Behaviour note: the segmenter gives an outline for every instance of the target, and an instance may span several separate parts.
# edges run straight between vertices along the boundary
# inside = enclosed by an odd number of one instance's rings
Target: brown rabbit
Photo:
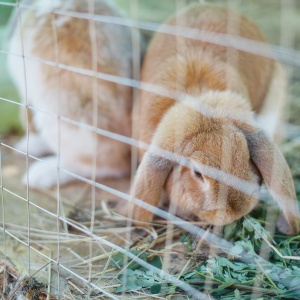
[[[250,212],[257,204],[259,187],[263,178],[283,213],[277,222],[281,231],[288,234],[296,234],[299,230],[299,214],[293,181],[288,165],[277,147],[256,124],[253,111],[267,117],[267,132],[272,138],[276,135],[277,123],[284,97],[285,77],[281,65],[275,60],[232,48],[182,36],[163,33],[168,26],[175,25],[184,28],[198,29],[212,37],[222,34],[226,34],[260,42],[264,52],[273,55],[262,34],[255,24],[242,15],[224,8],[194,5],[168,20],[154,37],[145,56],[142,72],[142,81],[183,95],[179,101],[141,89],[140,95],[139,124],[139,140],[152,145],[147,152],[140,151],[141,160],[132,190],[132,195],[154,206],[158,206],[162,190],[166,190],[169,200],[177,206],[177,211],[186,216],[193,216],[209,224],[223,225],[238,219]],[[136,205],[133,212],[134,220],[148,222],[154,217],[152,213]],[[186,159],[184,163],[170,157],[170,153]]]
[[[132,53],[130,28],[109,23],[93,21],[92,16],[120,17],[119,12],[106,0],[71,0],[65,1],[25,0],[20,3],[20,7],[12,17],[10,30],[9,51],[20,55],[20,57],[12,55],[8,57],[9,69],[19,90],[22,102],[34,108],[27,110],[29,134],[17,144],[16,148],[36,157],[52,154],[42,161],[34,161],[22,181],[33,187],[49,188],[57,183],[58,165],[67,171],[60,170],[59,178],[61,185],[75,179],[68,172],[87,178],[98,177],[121,177],[130,173],[130,146],[111,138],[95,133],[96,128],[127,136],[131,135],[132,90],[130,87],[96,77],[97,72],[111,76],[118,76],[124,78],[132,78]],[[89,18],[79,17],[89,14]],[[21,56],[25,55],[25,63]]]

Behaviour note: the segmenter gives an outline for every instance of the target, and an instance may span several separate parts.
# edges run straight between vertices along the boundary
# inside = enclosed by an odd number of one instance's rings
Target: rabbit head
[[[188,216],[193,216],[209,224],[222,225],[230,223],[249,213],[258,203],[259,188],[263,178],[283,212],[284,225],[280,228],[288,234],[296,234],[299,230],[299,222],[297,205],[292,178],[287,164],[277,148],[255,124],[252,112],[247,101],[240,96],[231,92],[215,92],[207,92],[193,103],[177,103],[165,114],[154,135],[152,142],[152,146],[143,158],[137,174],[133,192],[136,197],[143,200],[152,205],[157,205],[162,190],[165,186],[170,201],[175,204],[179,211]],[[148,221],[152,219],[152,214],[136,205],[134,212],[134,219]]]

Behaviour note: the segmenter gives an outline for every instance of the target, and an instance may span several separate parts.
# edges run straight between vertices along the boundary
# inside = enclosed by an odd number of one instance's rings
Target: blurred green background
[[[10,133],[17,133],[21,131],[21,127],[19,119],[18,110],[18,106],[4,101],[0,99],[0,135],[6,135]],[[18,99],[18,94],[9,76],[8,71],[6,67],[6,57],[7,55],[1,52],[0,55],[0,97],[6,99]],[[13,8],[12,6],[4,5],[0,5],[0,50],[5,50],[6,26]],[[14,0],[7,0],[2,2],[10,3],[14,3]]]
[[[207,0],[205,2],[219,5],[231,7],[247,15],[257,23],[265,34],[271,43],[282,45],[291,49],[300,49],[300,1],[296,0]],[[203,3],[204,1],[199,0],[115,0],[114,2],[121,8],[126,16],[137,19],[147,21],[161,22],[171,15],[177,10],[193,2],[199,2]],[[18,113],[18,105],[13,104],[0,100],[0,136],[8,135],[12,133],[19,133],[21,130]],[[0,97],[7,99],[18,99],[18,95],[15,88],[10,79],[6,66],[6,58],[7,54],[0,52]],[[4,5],[0,5],[0,50],[5,50],[5,34],[9,17],[13,8],[12,6]],[[15,0],[7,0],[1,2],[12,3],[17,2]],[[300,73],[299,69],[294,68],[291,73]],[[151,38],[152,32],[142,32]],[[293,89],[298,94],[294,97],[299,96],[299,89],[295,88]],[[293,118],[297,122],[298,118],[298,114]],[[292,105],[298,106],[298,102]]]

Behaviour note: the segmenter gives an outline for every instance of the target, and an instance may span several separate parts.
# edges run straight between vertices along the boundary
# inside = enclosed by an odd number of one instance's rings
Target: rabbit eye
[[[200,172],[197,170],[193,170],[194,172],[195,177],[202,179],[203,179],[201,172]]]

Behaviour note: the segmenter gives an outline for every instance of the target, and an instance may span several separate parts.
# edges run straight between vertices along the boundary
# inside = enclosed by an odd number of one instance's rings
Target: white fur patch
[[[208,93],[202,94],[198,97],[194,97],[189,95],[184,95],[180,98],[180,102],[184,103],[205,116],[211,118],[219,118],[232,119],[238,121],[247,122],[252,125],[254,115],[249,104],[247,99],[242,96],[235,93],[231,91],[209,91]]]
[[[286,101],[286,91],[287,85],[286,76],[285,72],[283,68],[279,63],[275,63],[274,72],[271,84],[270,83],[269,89],[262,108],[257,117],[258,122],[261,127],[267,134],[272,139],[274,139],[276,135],[280,134],[279,130],[282,123],[282,116],[284,109],[284,105]]]
[[[33,188],[39,187],[47,189],[55,185],[58,181],[59,176],[59,184],[65,184],[73,180],[73,177],[69,175],[62,171],[58,171],[58,164],[56,156],[51,156],[46,158],[42,161],[37,161],[32,164],[29,169],[27,173],[23,176],[22,181],[24,185],[29,184],[29,187],[35,187]]]
[[[68,16],[57,16],[54,23],[56,27],[60,27],[64,25],[64,24],[72,19],[72,17]]]
[[[259,126],[268,136],[272,141],[276,133],[279,120],[277,115],[270,112],[268,113],[263,114],[265,115],[258,115],[257,117],[257,121]]]
[[[28,140],[26,134],[15,146],[16,149],[23,152],[33,156],[36,157],[40,157],[46,154],[49,154],[51,151],[47,143],[39,136],[35,134],[31,133],[30,134]]]

